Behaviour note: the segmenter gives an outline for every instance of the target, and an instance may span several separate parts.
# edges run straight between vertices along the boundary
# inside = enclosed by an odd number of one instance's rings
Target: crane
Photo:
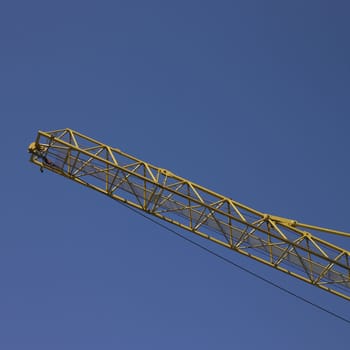
[[[174,174],[170,171],[150,164],[120,150],[102,143],[69,128],[50,131],[38,131],[35,141],[29,145],[30,161],[41,168],[46,169],[126,204],[233,251],[239,253],[344,299],[350,300],[350,252],[319,237],[321,233],[350,237],[348,233],[306,224],[293,220],[261,212]]]

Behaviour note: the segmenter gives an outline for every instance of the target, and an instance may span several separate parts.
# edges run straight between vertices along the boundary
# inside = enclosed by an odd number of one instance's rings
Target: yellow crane
[[[334,230],[301,223],[297,221],[263,213],[174,174],[170,171],[150,164],[120,150],[104,144],[69,128],[45,132],[39,130],[35,141],[31,143],[28,150],[31,154],[30,160],[41,168],[49,170],[131,206],[234,251],[242,254],[345,299],[350,301],[350,252],[319,237],[318,233],[350,237],[349,233]]]

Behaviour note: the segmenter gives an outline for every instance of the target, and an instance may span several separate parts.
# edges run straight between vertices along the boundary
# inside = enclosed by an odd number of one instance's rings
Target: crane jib
[[[152,165],[122,151],[104,144],[70,129],[63,129],[47,132],[39,131],[35,142],[30,145],[29,150],[33,163],[125,203],[234,251],[242,254],[341,297],[350,300],[350,252],[318,237],[317,232],[326,232],[350,236],[346,233],[300,223],[272,215],[267,215],[174,174],[169,171]],[[304,230],[309,227],[309,232]]]

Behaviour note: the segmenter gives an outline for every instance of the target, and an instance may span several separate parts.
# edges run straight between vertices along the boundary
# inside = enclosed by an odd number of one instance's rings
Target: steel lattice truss
[[[303,229],[308,227],[313,233],[319,231],[348,235],[349,234],[298,223],[294,221],[262,213],[171,173],[167,170],[153,166],[121,151],[101,143],[70,129],[64,129],[47,132],[39,131],[35,144],[35,150],[32,154],[31,161],[42,168],[45,168],[104,194],[155,216],[232,250],[240,253],[346,299],[350,301],[350,252],[317,237]]]

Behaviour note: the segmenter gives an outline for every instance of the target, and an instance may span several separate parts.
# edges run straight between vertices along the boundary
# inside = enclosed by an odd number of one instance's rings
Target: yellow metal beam
[[[265,214],[176,175],[169,171],[152,165],[123,152],[70,129],[64,129],[45,132],[39,131],[35,142],[30,145],[31,161],[41,168],[47,169],[127,204],[234,251],[242,254],[350,301],[350,252],[318,237],[316,232],[323,232],[350,237],[348,233],[300,223],[296,221],[272,215]],[[304,229],[313,230],[312,234]]]

